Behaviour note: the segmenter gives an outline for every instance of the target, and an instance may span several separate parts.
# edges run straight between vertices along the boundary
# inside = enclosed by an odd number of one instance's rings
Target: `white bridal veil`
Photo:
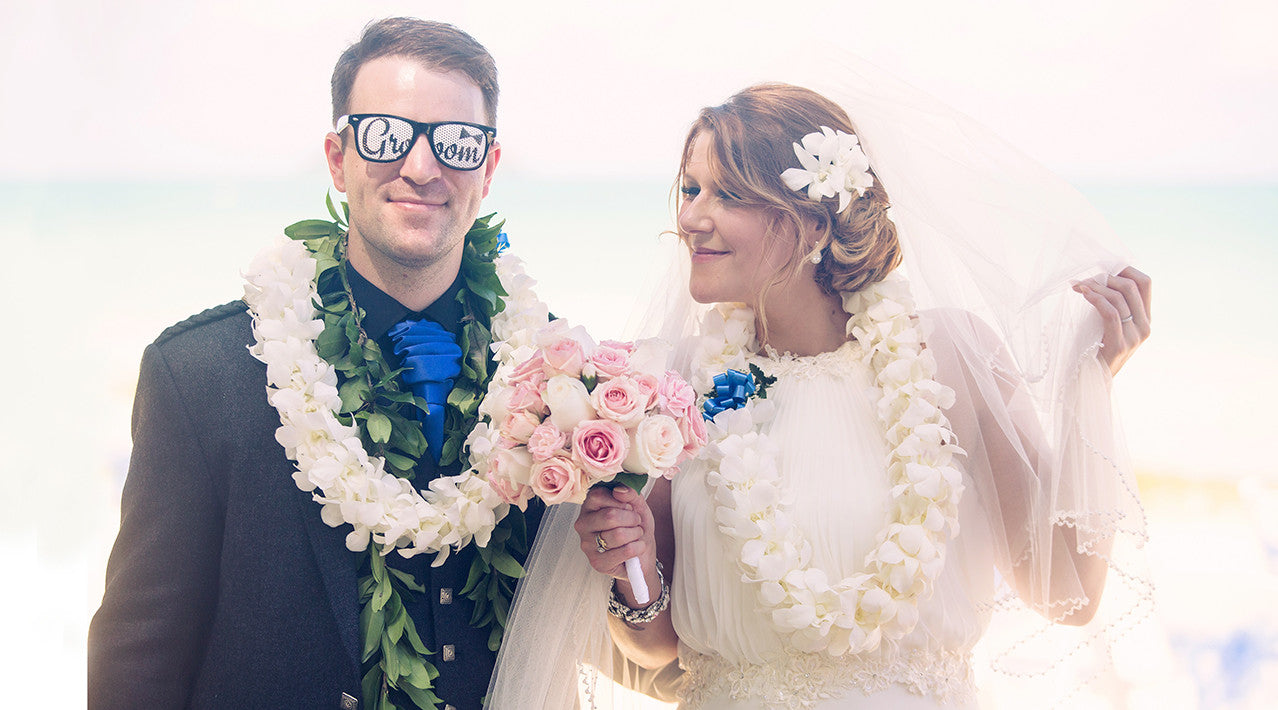
[[[1092,206],[1072,187],[962,114],[864,62],[848,58],[836,81],[793,82],[816,89],[845,107],[876,174],[887,191],[904,250],[904,267],[921,315],[938,336],[927,341],[950,370],[948,381],[966,412],[951,412],[958,444],[967,450],[967,495],[977,495],[990,521],[989,544],[1001,591],[990,603],[991,626],[979,650],[989,671],[977,673],[978,682],[998,688],[1036,682],[1065,706],[1121,696],[1121,681],[1111,672],[1111,643],[1149,614],[1151,589],[1146,577],[1128,562],[1144,541],[1144,516],[1109,401],[1109,373],[1095,356],[1101,337],[1100,321],[1086,301],[1071,289],[1073,281],[1116,272],[1127,263],[1117,239]],[[625,702],[599,674],[651,689],[668,685],[678,670],[641,674],[614,656],[604,617],[608,580],[589,569],[572,528],[576,507],[559,505],[547,518],[515,601],[488,707],[619,707]],[[649,331],[678,344],[691,334],[700,311],[687,295],[686,279],[654,297]],[[1063,545],[1085,553],[1109,569],[1097,616],[1083,627],[1051,624],[1095,603],[1084,591],[1091,571],[1069,564]]]

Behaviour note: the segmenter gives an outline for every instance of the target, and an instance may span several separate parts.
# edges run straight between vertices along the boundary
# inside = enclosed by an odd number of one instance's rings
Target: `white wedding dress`
[[[755,590],[742,582],[736,552],[715,521],[713,491],[706,481],[706,465],[693,461],[672,480],[672,500],[677,554],[671,609],[676,630],[681,640],[680,661],[687,673],[680,696],[686,709],[751,710],[766,708],[936,708],[943,699],[947,708],[975,707],[969,654],[982,632],[987,614],[977,610],[993,596],[993,562],[978,496],[968,495],[960,501],[960,537],[948,546],[945,566],[932,597],[920,605],[921,620],[911,634],[872,653],[835,656],[794,652],[757,607]],[[889,457],[884,435],[872,405],[879,392],[854,342],[815,357],[757,357],[751,360],[777,379],[767,397],[778,409],[766,435],[781,448],[780,469],[796,497],[790,514],[812,545],[812,563],[835,580],[858,573],[885,521],[890,493],[885,465]]]
[[[947,413],[958,444],[969,452],[955,459],[965,478],[959,509],[959,534],[946,545],[944,566],[931,595],[919,604],[919,624],[903,638],[885,641],[873,652],[839,656],[795,651],[759,609],[754,585],[743,583],[735,546],[717,527],[713,492],[703,460],[688,463],[671,483],[677,556],[672,589],[672,618],[681,642],[679,663],[685,670],[680,707],[689,710],[977,708],[972,655],[996,606],[1007,606],[1010,590],[999,587],[999,570],[1010,579],[1012,560],[1019,559],[1021,575],[1033,580],[1020,586],[1018,603],[1054,619],[1087,602],[1067,548],[1088,545],[1105,556],[1111,536],[1140,517],[1139,503],[1125,491],[1126,474],[1106,452],[1113,449],[1106,371],[1089,347],[1064,393],[1064,422],[1044,422],[1029,404],[1022,384],[987,350],[981,368],[965,343],[983,331],[972,318],[922,314],[930,348],[938,362],[937,380],[956,391],[956,403]],[[789,513],[812,546],[812,565],[836,580],[859,573],[886,520],[890,496],[885,435],[873,405],[880,393],[855,341],[813,357],[755,355],[751,361],[777,380],[767,393],[777,412],[764,433],[779,447],[779,470],[795,497]],[[1063,543],[1053,522],[1074,524],[1079,538]],[[1052,650],[1064,655],[1073,647]]]

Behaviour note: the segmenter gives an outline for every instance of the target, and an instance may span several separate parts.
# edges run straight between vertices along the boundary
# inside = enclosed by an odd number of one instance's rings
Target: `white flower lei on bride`
[[[357,426],[344,424],[337,418],[341,407],[336,369],[317,354],[316,341],[325,326],[315,305],[319,298],[315,281],[317,262],[301,241],[282,238],[259,253],[246,272],[245,299],[252,316],[255,342],[249,349],[253,356],[267,364],[267,397],[281,417],[275,437],[298,467],[292,478],[301,490],[313,493],[325,523],[335,528],[346,522],[354,528],[345,538],[348,549],[358,552],[367,548],[370,538],[387,554],[398,547],[405,558],[421,553],[438,553],[433,564],[441,565],[453,548],[460,549],[474,540],[483,547],[509,507],[473,466],[455,476],[439,477],[429,482],[428,490],[419,491],[411,482],[384,471],[385,459],[367,454]],[[508,342],[519,342],[547,322],[547,309],[532,292],[533,281],[524,274],[521,261],[506,254],[495,259],[498,277],[507,293],[505,309],[493,316],[491,326],[499,363],[509,351]]]
[[[942,410],[954,404],[954,391],[934,380],[936,362],[923,343],[906,280],[892,275],[887,280],[843,296],[844,309],[850,314],[846,332],[859,343],[862,358],[871,368],[882,394],[875,406],[891,450],[886,469],[892,485],[887,524],[877,535],[875,547],[865,558],[863,572],[832,583],[823,570],[810,567],[811,545],[786,512],[795,497],[779,468],[777,450],[762,429],[774,414],[769,401],[753,396],[742,408],[722,411],[711,424],[707,481],[714,492],[715,518],[720,530],[735,543],[743,581],[756,585],[756,601],[776,630],[788,636],[796,650],[836,655],[874,650],[884,638],[900,638],[917,625],[919,600],[927,597],[944,564],[945,541],[958,533],[958,501],[963,488],[959,471],[951,465],[953,454],[962,454]],[[712,376],[730,367],[746,373],[754,344],[754,316],[750,308],[722,303],[705,318],[704,336],[694,357],[694,387],[708,392]]]

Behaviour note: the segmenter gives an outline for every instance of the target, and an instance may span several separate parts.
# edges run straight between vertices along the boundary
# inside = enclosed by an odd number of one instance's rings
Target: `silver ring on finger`
[[[595,537],[596,547],[597,552],[601,553],[605,553],[609,548],[607,544],[602,537],[601,533],[597,533]]]
[[[1130,314],[1124,318],[1120,319],[1120,324],[1125,324],[1133,322],[1134,316]]]

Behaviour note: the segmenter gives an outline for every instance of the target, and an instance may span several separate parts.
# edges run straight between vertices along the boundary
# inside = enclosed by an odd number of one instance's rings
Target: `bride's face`
[[[780,273],[794,250],[797,236],[768,235],[768,215],[764,209],[739,204],[716,185],[708,167],[709,139],[703,134],[696,138],[684,172],[678,218],[679,229],[691,256],[690,294],[700,303],[731,302],[755,304],[765,286],[778,282]]]

